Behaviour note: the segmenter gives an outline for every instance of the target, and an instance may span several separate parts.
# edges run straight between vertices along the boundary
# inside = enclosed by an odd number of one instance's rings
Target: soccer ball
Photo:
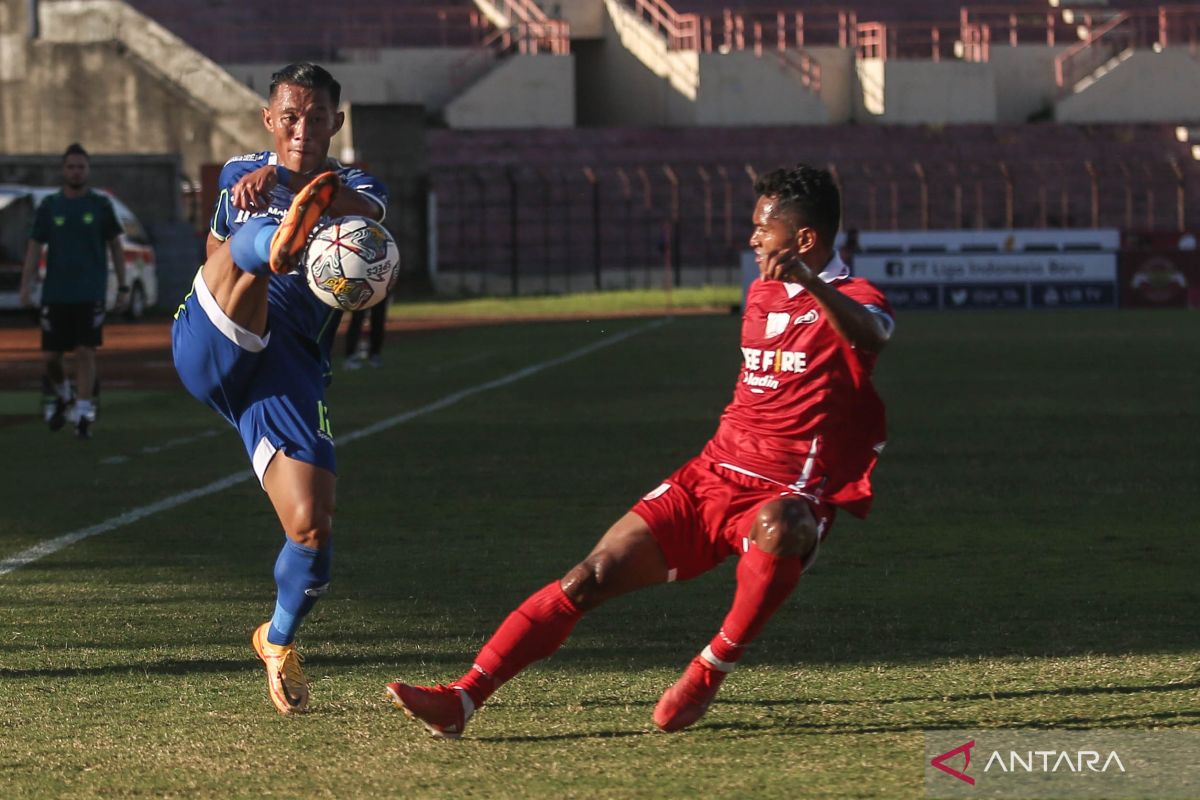
[[[399,274],[400,259],[397,245],[388,231],[376,221],[363,217],[344,217],[331,220],[316,230],[301,260],[308,287],[320,301],[331,307],[347,311],[365,310],[381,302],[387,297]]]

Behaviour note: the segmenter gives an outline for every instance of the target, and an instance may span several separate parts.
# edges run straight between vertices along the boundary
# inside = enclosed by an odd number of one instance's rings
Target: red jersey
[[[723,412],[717,432],[706,446],[703,454],[725,467],[772,481],[862,517],[869,511],[872,495],[869,477],[886,440],[885,409],[870,380],[877,356],[857,350],[835,330],[824,308],[801,285],[757,279],[748,292],[741,334],[743,365],[732,401]],[[882,292],[864,279],[854,278],[836,256],[820,276],[833,287],[885,318],[890,329],[892,312]]]

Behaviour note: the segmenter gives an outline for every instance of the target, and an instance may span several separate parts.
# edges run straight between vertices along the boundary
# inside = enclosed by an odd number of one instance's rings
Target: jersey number
[[[318,401],[318,416],[319,424],[318,428],[319,432],[332,440],[333,436],[328,407],[323,401]]]

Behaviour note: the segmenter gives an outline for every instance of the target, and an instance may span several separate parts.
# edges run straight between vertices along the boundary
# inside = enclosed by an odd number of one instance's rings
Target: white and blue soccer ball
[[[365,217],[344,217],[330,220],[315,231],[301,260],[308,287],[319,300],[330,307],[347,311],[355,311],[367,309],[383,301],[394,286],[399,274],[400,260],[398,248],[392,236],[380,223]]]

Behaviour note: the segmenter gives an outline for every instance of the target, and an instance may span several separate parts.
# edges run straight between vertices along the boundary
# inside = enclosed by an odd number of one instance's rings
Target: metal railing
[[[1092,73],[1106,61],[1133,46],[1134,42],[1134,30],[1127,24],[1131,18],[1129,13],[1123,12],[1116,15],[1098,27],[1088,30],[1085,38],[1056,56],[1054,61],[1056,83],[1061,92],[1069,93],[1083,77]]]
[[[678,13],[664,0],[627,0],[639,18],[664,36],[669,50],[706,53],[753,52],[759,59],[772,52],[781,69],[793,74],[804,87],[817,93],[821,88],[821,71],[819,62],[803,50],[806,40],[816,32],[827,33],[831,30],[826,20],[812,17],[814,11],[735,12],[726,8],[720,16]],[[838,9],[835,13],[838,46],[850,46],[854,36],[853,13]]]
[[[959,45],[961,30],[959,23],[892,22],[864,22],[857,25],[857,54],[859,58],[931,60],[935,62],[960,57],[961,45]]]
[[[678,284],[685,271],[705,282],[735,281],[740,254],[748,246],[754,177],[777,164],[730,161],[531,166],[524,164],[435,168],[431,182],[437,197],[438,273],[452,286],[473,291],[473,276],[490,276],[493,291],[526,292]],[[842,189],[843,230],[1076,228],[1178,231],[1200,228],[1200,207],[1189,201],[1186,185],[1200,177],[1200,167],[1169,155],[1162,158],[962,160],[841,160],[827,164]]]
[[[569,24],[564,20],[550,18],[534,0],[500,0],[499,7],[511,23],[510,28],[512,43],[520,53],[546,53],[562,55],[570,52],[570,37]]]
[[[1056,83],[1063,94],[1070,93],[1078,84],[1111,59],[1131,49],[1152,48],[1160,50],[1167,47],[1187,46],[1194,54],[1200,44],[1200,5],[1163,5],[1155,8],[1123,11],[1113,15],[1097,25],[1091,16],[1079,20],[1079,41],[1056,57],[1055,62]]]
[[[503,0],[498,7],[510,24],[505,27],[497,27],[480,40],[474,49],[450,66],[451,91],[454,96],[491,69],[497,60],[512,53],[567,55],[570,51],[570,30],[567,21],[549,18],[533,0]]]
[[[1053,46],[1071,45],[1069,54],[1061,54],[1056,61],[1066,76],[1083,76],[1107,59],[1099,57],[1110,44],[1126,37],[1134,47],[1186,45],[1200,49],[1200,4],[1163,5],[1154,8],[1124,11],[1102,8],[1075,10],[1024,4],[962,7],[957,21],[926,22],[861,20],[853,9],[838,7],[747,11],[727,9],[717,15],[676,12],[667,0],[624,0],[642,20],[665,36],[669,49],[706,52],[799,50],[807,46],[854,47],[861,58],[988,61],[992,46],[1044,45]]]

